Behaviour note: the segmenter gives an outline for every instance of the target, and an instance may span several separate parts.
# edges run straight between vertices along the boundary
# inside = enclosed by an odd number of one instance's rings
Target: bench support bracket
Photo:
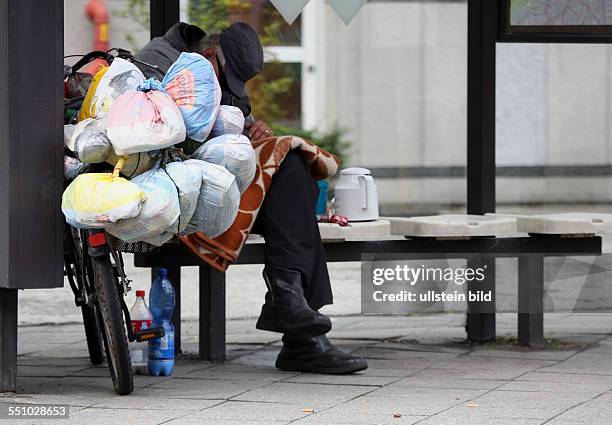
[[[518,260],[518,340],[520,345],[536,347],[544,345],[543,324],[544,271],[544,257],[540,255],[521,255]]]
[[[479,256],[478,259],[468,260],[468,267],[473,268],[486,267],[485,280],[481,282],[477,282],[469,285],[468,289],[472,291],[482,291],[486,292],[490,291],[493,297],[493,302],[469,302],[466,326],[467,336],[469,340],[479,342],[485,342],[496,339],[495,292],[495,257],[491,256]]]

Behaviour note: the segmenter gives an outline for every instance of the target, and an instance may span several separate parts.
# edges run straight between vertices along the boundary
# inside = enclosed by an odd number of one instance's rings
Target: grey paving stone
[[[424,404],[428,404],[433,399],[445,402],[450,402],[450,405],[458,404],[465,401],[470,400],[485,394],[488,390],[482,389],[465,389],[443,388],[414,387],[391,384],[368,394],[368,398],[382,397],[388,399],[397,399],[395,398],[409,399],[412,401],[419,401]]]
[[[510,409],[517,408],[542,409],[566,409],[589,400],[593,396],[589,395],[542,392],[510,391],[506,391],[496,390],[475,399],[474,402],[483,407],[494,408],[506,408]]]
[[[370,376],[387,376],[400,378],[409,376],[430,367],[434,363],[431,360],[423,358],[419,359],[390,360],[378,359],[368,359],[368,365],[367,374]]]
[[[161,398],[194,399],[218,399],[225,400],[239,395],[257,387],[263,385],[263,383],[252,381],[241,381],[237,382],[221,380],[191,379],[178,378],[165,380],[157,384],[154,384],[140,390],[139,395]]]
[[[413,351],[434,352],[458,354],[465,354],[471,352],[470,348],[459,346],[449,346],[448,343],[444,345],[440,344],[430,344],[405,341],[406,342],[386,342],[373,344],[372,347],[381,349],[401,351]]]
[[[299,383],[322,384],[355,385],[380,387],[391,383],[398,380],[398,378],[393,376],[372,376],[367,369],[366,371],[351,375],[343,375],[335,376],[331,375],[309,374],[302,374],[287,378],[283,381],[288,382]]]
[[[336,405],[372,391],[372,387],[340,385],[327,385],[307,384],[285,383],[274,383],[269,385],[246,392],[235,397],[235,400],[248,401],[289,403],[293,403],[302,408],[312,408],[316,410]]]
[[[525,372],[554,365],[558,362],[553,361],[535,360],[524,359],[504,358],[480,357],[463,356],[448,360],[433,363],[431,369],[469,370],[473,370],[477,368],[483,370],[490,370],[511,369]]]
[[[104,400],[94,404],[93,406],[98,408],[117,409],[127,409],[154,410],[171,410],[181,412],[189,412],[197,410],[202,410],[224,402],[221,400],[189,399],[182,399],[172,398],[167,401],[158,398],[142,395],[142,390],[136,390],[135,392],[126,397],[116,397]]]
[[[446,417],[441,418],[435,417],[429,418],[419,423],[425,425],[489,425],[493,424],[498,425],[537,425],[544,424],[545,421],[533,419],[509,418],[473,417],[454,417],[450,418]]]
[[[478,401],[471,401],[467,403],[463,403],[445,411],[435,415],[432,419],[436,419],[437,423],[447,421],[450,423],[461,421],[481,423],[483,419],[488,420],[488,424],[507,423],[511,420],[520,420],[535,421],[541,423],[558,415],[564,411],[563,409],[558,409],[546,407],[533,408],[520,405],[501,407],[490,407],[479,404]]]
[[[392,415],[399,412],[402,416],[427,416],[435,414],[454,406],[462,401],[453,396],[449,397],[446,396],[436,397],[429,395],[425,397],[418,396],[412,397],[399,396],[395,397],[377,397],[365,396],[356,398],[341,404],[334,407],[333,411],[339,415],[347,414],[348,415]]]
[[[23,365],[18,365],[18,370],[17,372],[19,377],[60,377],[69,376],[84,370],[83,366],[51,366],[43,365],[39,366]]]
[[[297,373],[290,373],[281,371],[267,367],[262,367],[256,370],[253,368],[245,368],[238,365],[225,365],[219,366],[208,367],[201,369],[197,369],[181,376],[190,379],[202,379],[240,381],[252,381],[264,383],[269,383],[288,379],[299,374]]]
[[[344,412],[338,413],[333,408],[320,413],[315,413],[295,422],[297,424],[354,425],[409,425],[414,424],[427,418],[426,416],[418,416],[402,415],[399,417],[394,417],[394,413],[368,413],[352,414]]]
[[[599,384],[571,383],[553,382],[515,381],[511,381],[498,388],[501,391],[510,391],[541,392],[560,393],[567,394],[598,395],[607,391],[612,387],[608,384]]]
[[[473,368],[466,368],[450,369],[446,368],[440,369],[436,369],[432,368],[420,371],[412,376],[418,379],[428,379],[431,377],[431,381],[458,380],[463,380],[506,381],[520,376],[524,374],[523,369],[516,370],[511,367],[506,367],[494,369],[483,369],[479,368],[478,363],[475,363]]]
[[[586,374],[607,375],[612,375],[612,356],[603,354],[594,354],[587,352],[583,352],[560,363],[541,368],[540,371],[549,372],[558,372]]]
[[[510,358],[535,360],[560,361],[567,359],[578,352],[574,350],[531,350],[527,349],[523,350],[519,350],[482,348],[479,348],[468,354],[469,356],[476,357]]]
[[[87,349],[87,345],[83,342],[78,342],[73,344],[45,344],[41,346],[41,349],[29,353],[29,355],[33,357],[50,358],[64,358],[69,357],[88,358],[89,354]]]
[[[487,379],[476,379],[465,373],[448,373],[445,371],[427,370],[406,378],[404,378],[392,384],[394,386],[407,387],[430,388],[462,389],[485,390],[491,390],[509,382],[505,380]]]
[[[227,420],[261,420],[289,422],[303,417],[307,415],[299,405],[286,403],[265,403],[230,400],[206,409],[202,413],[202,417],[208,420],[216,419],[220,421]]]
[[[408,350],[394,350],[375,347],[363,347],[356,350],[357,354],[364,356],[368,358],[385,359],[385,360],[426,359],[432,361],[443,361],[457,357],[461,353],[455,353],[435,352],[416,350],[412,351]]]
[[[206,411],[193,413],[177,418],[165,423],[164,425],[237,425],[284,425],[289,423],[285,421],[277,421],[263,420],[259,421],[255,420],[234,420],[226,419],[222,420],[216,419],[206,419]]]
[[[70,415],[69,420],[51,421],[54,423],[71,425],[76,424],[80,425],[85,424],[124,425],[128,424],[133,425],[157,425],[182,415],[183,413],[179,411],[165,410],[157,410],[150,412],[144,410],[130,409],[109,409],[89,407],[78,411]]]
[[[251,353],[246,354],[237,358],[233,360],[233,363],[252,366],[262,366],[273,367],[275,363],[277,357],[280,349],[275,347],[256,351]]]
[[[549,423],[559,425],[564,424],[594,424],[609,425],[612,414],[612,395],[608,394],[605,394],[588,401],[582,404],[576,406],[570,409],[558,416],[552,421]]]
[[[599,384],[612,386],[612,375],[598,375],[588,374],[566,373],[537,371],[533,372],[529,372],[520,376],[517,380],[524,381],[531,381],[556,383],[583,384]]]
[[[76,366],[80,366],[84,368],[92,366],[88,356],[78,357],[35,357],[27,355],[17,357],[17,362],[18,366],[56,366],[60,367],[69,366],[69,367]]]

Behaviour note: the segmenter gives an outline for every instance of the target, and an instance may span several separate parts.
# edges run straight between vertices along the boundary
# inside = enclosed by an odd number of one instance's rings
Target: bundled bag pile
[[[229,106],[220,106],[221,90],[212,65],[198,53],[183,53],[169,70],[162,82],[152,79],[147,80],[131,62],[116,57],[109,67],[102,67],[92,78],[76,125],[66,125],[64,133],[65,158],[64,163],[65,177],[70,183],[63,194],[62,209],[68,223],[78,228],[103,228],[110,234],[128,243],[145,242],[159,247],[176,236],[200,232],[211,238],[221,235],[232,225],[238,213],[241,195],[251,183],[256,173],[255,153],[248,138],[243,136],[244,118],[240,109]],[[201,144],[191,157],[187,157],[176,147],[188,138]],[[113,173],[85,173],[104,163],[115,165]]]

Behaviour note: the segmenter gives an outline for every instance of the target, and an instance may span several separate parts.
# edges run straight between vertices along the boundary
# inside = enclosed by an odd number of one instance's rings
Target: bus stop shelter
[[[63,56],[64,0],[50,0],[35,2],[16,0],[0,0],[0,146],[2,162],[0,184],[0,203],[2,210],[0,225],[0,380],[0,391],[14,391],[16,387],[18,290],[24,289],[63,287],[63,220],[60,205],[64,185],[62,168],[63,146]],[[496,44],[529,42],[608,43],[612,41],[612,30],[608,28],[512,28],[509,17],[511,0],[468,0],[468,104],[467,165],[467,213],[477,215],[495,212],[496,202],[495,186],[496,174],[495,137],[496,82]],[[180,0],[151,0],[151,37],[161,35],[179,19]],[[472,338],[483,342],[495,336],[495,313],[469,311],[467,324]],[[494,258],[489,265],[489,271],[494,272]]]

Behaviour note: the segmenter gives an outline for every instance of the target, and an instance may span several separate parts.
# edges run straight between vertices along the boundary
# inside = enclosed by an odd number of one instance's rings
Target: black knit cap
[[[224,30],[220,33],[220,44],[226,61],[225,70],[224,70],[227,83],[231,91],[235,96],[242,97],[247,96],[246,83],[262,71],[264,63],[263,51],[258,37],[255,31],[247,23],[234,23],[228,28]]]

